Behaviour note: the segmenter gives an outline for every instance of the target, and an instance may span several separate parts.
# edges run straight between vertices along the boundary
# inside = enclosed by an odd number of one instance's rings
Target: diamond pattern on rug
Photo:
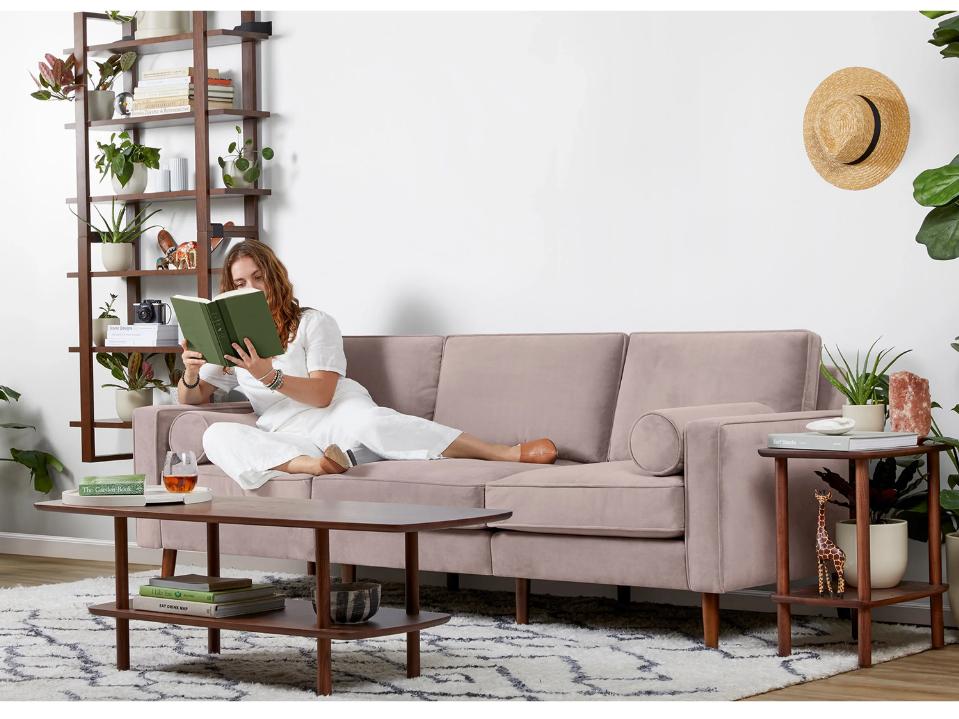
[[[113,600],[114,579],[105,577],[70,583],[0,590],[0,700],[131,700],[188,699],[218,700],[455,699],[553,700],[610,699],[734,699],[855,669],[857,660],[848,622],[824,617],[794,617],[792,657],[777,657],[775,614],[722,610],[720,650],[707,649],[702,643],[699,608],[638,603],[622,608],[609,598],[530,596],[530,625],[513,623],[513,593],[421,587],[422,608],[454,614],[450,623],[422,632],[422,677],[405,678],[405,635],[333,644],[334,697],[315,697],[316,642],[307,638],[222,631],[220,655],[207,655],[205,629],[138,621],[130,622],[131,671],[119,672],[115,667],[114,620],[90,615],[86,605]],[[928,627],[876,623],[873,630],[875,663],[929,649]],[[245,577],[277,583],[290,597],[309,597],[313,578],[243,570]],[[387,583],[383,589],[383,605],[403,607],[403,585]],[[148,572],[130,575],[132,592],[152,575]],[[947,644],[959,640],[955,631],[948,631]],[[202,573],[203,569],[180,567],[180,571]]]

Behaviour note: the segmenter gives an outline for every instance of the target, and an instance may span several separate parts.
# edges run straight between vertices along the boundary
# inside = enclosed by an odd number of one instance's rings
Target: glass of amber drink
[[[197,483],[198,472],[195,454],[191,451],[181,452],[168,451],[166,455],[163,472],[163,481],[166,491],[173,493],[188,493],[194,490]]]

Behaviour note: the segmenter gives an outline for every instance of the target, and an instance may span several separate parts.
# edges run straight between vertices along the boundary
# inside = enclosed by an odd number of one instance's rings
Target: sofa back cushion
[[[605,461],[625,346],[625,335],[618,333],[585,333],[581,334],[461,335],[448,337],[445,344],[437,394],[435,420],[492,442],[511,444],[546,436],[556,443],[560,457],[581,462]]]
[[[344,348],[347,360],[347,377],[354,379],[365,387],[378,405],[392,408],[402,413],[432,419],[436,402],[437,389],[444,338],[440,336],[346,336],[344,340]]]
[[[784,331],[659,333],[636,333],[630,335],[610,440],[609,460],[614,461],[629,459],[629,437],[631,428],[641,415],[657,409],[744,402],[759,402],[779,412],[815,409],[818,395],[821,340],[815,333],[803,330]]]

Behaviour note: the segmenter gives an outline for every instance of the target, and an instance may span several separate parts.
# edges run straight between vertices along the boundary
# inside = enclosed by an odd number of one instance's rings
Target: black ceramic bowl
[[[333,622],[339,624],[353,624],[366,622],[375,615],[379,608],[381,596],[381,584],[373,582],[355,582],[349,583],[332,584],[330,591],[330,615]],[[315,590],[314,589],[313,606],[316,612]]]

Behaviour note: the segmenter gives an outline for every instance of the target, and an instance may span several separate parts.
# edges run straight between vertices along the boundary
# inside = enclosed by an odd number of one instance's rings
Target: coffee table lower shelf
[[[352,640],[415,632],[449,622],[450,614],[425,612],[410,615],[403,609],[382,607],[370,621],[360,624],[335,624],[324,629],[316,626],[316,614],[310,600],[298,599],[287,599],[285,609],[266,613],[226,618],[218,618],[131,609],[118,609],[115,602],[92,605],[88,608],[91,614],[122,619],[185,625],[216,629],[299,636],[317,639]]]
[[[817,584],[814,579],[809,586],[791,586],[789,592],[785,594],[772,593],[771,600],[781,604],[803,604],[858,609],[888,605],[941,595],[949,589],[947,584],[934,584],[919,582],[902,582],[895,587],[884,589],[872,589],[870,599],[859,601],[856,588],[850,588],[840,596],[819,595]]]

